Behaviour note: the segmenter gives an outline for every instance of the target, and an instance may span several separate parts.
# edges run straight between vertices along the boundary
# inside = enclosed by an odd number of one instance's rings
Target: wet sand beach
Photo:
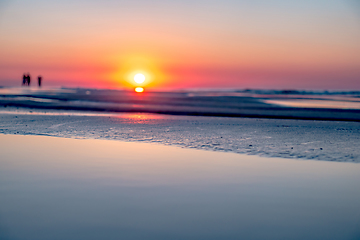
[[[253,156],[231,153],[215,152],[166,146],[160,144],[89,139],[71,139],[42,136],[2,135],[0,136],[1,148],[0,173],[0,235],[1,239],[177,239],[358,239],[360,235],[359,227],[360,209],[358,204],[360,197],[360,165],[355,163],[345,163],[322,161],[307,161]]]
[[[245,92],[205,93],[161,93],[137,96],[122,92],[64,89],[50,90],[22,90],[18,93],[3,89],[0,104],[0,238],[5,240],[52,239],[213,239],[335,239],[360,239],[360,188],[358,183],[360,179],[360,123],[358,119],[358,98],[352,93],[320,94],[304,93],[300,96],[274,92],[247,96]],[[249,110],[262,116],[238,117]],[[193,109],[200,116],[191,116]],[[295,103],[296,107],[281,106]]]
[[[360,122],[274,119],[262,118],[241,118],[190,116],[179,116],[155,114],[133,113],[109,113],[49,110],[45,111],[36,109],[18,109],[9,107],[0,111],[0,133],[6,134],[39,135],[72,138],[102,139],[141,142],[158,143],[166,145],[173,145],[182,147],[224,152],[230,152],[271,157],[278,157],[308,160],[310,159],[330,161],[349,162],[360,162]]]

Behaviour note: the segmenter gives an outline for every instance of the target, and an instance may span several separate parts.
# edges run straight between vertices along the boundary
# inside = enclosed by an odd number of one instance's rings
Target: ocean
[[[71,88],[46,89],[30,88],[0,88],[0,107],[17,107],[38,109],[69,110],[98,112],[121,112],[154,113],[177,115],[200,116],[268,118],[287,119],[330,120],[345,121],[360,121],[360,91],[308,91],[286,90],[205,90],[200,91],[192,90],[165,92],[150,92],[136,93],[132,91],[117,90]]]

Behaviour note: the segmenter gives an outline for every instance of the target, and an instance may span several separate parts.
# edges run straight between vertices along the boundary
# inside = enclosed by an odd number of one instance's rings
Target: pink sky
[[[33,78],[40,74],[44,77],[44,86],[119,88],[135,86],[131,79],[134,73],[139,72],[143,73],[148,77],[145,87],[157,89],[200,88],[275,88],[360,90],[360,15],[349,1],[324,0],[310,1],[256,1],[256,2],[228,0],[220,1],[161,1],[151,2],[143,0],[124,1],[43,1],[6,2],[2,5],[0,13],[0,86],[19,86],[23,72],[29,72]]]

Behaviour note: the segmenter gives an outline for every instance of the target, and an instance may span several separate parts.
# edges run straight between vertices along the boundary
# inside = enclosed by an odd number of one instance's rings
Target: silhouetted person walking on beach
[[[27,81],[27,77],[24,73],[23,75],[23,79],[22,84],[23,86],[26,85]]]
[[[38,86],[41,87],[42,77],[43,76],[38,76]]]
[[[31,78],[29,74],[27,76],[27,85],[30,86],[31,80]]]

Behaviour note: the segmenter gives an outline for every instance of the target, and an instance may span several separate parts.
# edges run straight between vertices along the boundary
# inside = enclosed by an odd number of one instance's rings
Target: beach
[[[136,93],[122,90],[72,88],[0,88],[0,133],[7,134],[38,135],[73,138],[107,139],[111,140],[157,142],[162,144],[215,151],[239,153],[264,156],[346,162],[360,162],[359,142],[360,138],[360,91],[304,91],[256,90],[218,90],[155,92]]]
[[[156,114],[132,113],[117,113],[39,110],[35,109],[19,109],[6,107],[0,111],[0,133],[7,134],[36,135],[42,135],[58,137],[101,139],[155,143],[215,151],[239,153],[272,157],[279,157],[308,160],[309,159],[345,162],[360,162],[360,122],[299,120],[256,118],[243,118],[180,116]]]
[[[360,197],[359,180],[360,165],[353,163],[345,163],[321,161],[307,161],[253,156],[231,153],[213,152],[194,149],[185,149],[153,143],[126,142],[109,140],[56,138],[47,136],[18,136],[0,134],[2,157],[0,161],[0,239],[192,239],[355,239],[360,238],[358,201]]]
[[[181,93],[178,107],[182,112],[155,112],[170,106],[166,104],[168,98],[162,99],[160,105],[155,104],[164,93],[149,97],[130,98],[114,99],[119,90],[105,100],[96,100],[100,95],[109,92],[101,90],[94,97],[82,90],[76,90],[76,94],[63,96],[64,89],[45,92],[22,90],[16,94],[12,88],[10,93],[3,95],[0,101],[0,229],[0,238],[7,240],[40,239],[252,239],[340,239],[360,239],[359,223],[360,175],[360,124],[357,118],[358,109],[350,109],[357,100],[350,94],[325,94],[320,106],[287,106],[273,105],[265,102],[280,98],[293,99],[286,102],[293,102],[297,99],[320,98],[319,94],[315,97],[310,94],[303,96],[278,96],[273,92],[271,96],[238,96],[236,106],[231,106],[234,102],[224,100],[222,92],[220,98],[210,97],[199,101]],[[264,115],[243,117],[228,115],[232,111],[250,110]],[[323,113],[332,113],[332,109],[324,105],[330,98],[338,114],[336,118],[318,117]],[[199,103],[202,107],[197,116],[188,113],[192,109],[199,109]],[[209,114],[214,106],[221,115]],[[271,111],[285,115],[270,116],[266,111]],[[122,101],[128,101],[127,108],[123,108]],[[173,98],[179,93],[167,93]],[[347,104],[339,106],[339,99]],[[90,95],[91,101],[82,98]],[[120,108],[108,108],[109,104]],[[135,112],[143,107],[146,111]]]

